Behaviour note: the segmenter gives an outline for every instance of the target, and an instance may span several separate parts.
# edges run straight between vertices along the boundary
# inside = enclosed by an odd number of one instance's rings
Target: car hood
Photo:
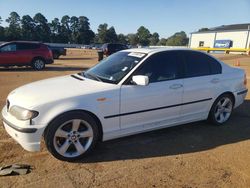
[[[31,83],[18,88],[13,91],[9,94],[8,99],[10,102],[10,106],[15,105],[31,109],[37,106],[48,103],[68,98],[71,98],[75,96],[86,95],[100,92],[104,92],[118,87],[117,85],[106,83],[100,82],[82,77],[76,74],[77,75],[71,75],[43,80]]]

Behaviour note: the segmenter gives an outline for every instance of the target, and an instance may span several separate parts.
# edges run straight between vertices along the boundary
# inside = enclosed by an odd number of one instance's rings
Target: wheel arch
[[[233,101],[233,107],[235,104],[236,99],[234,94],[232,93],[234,92],[228,91],[227,91],[223,93],[218,96],[215,100],[215,101],[220,97],[223,95],[230,95],[232,97]]]
[[[232,94],[234,93],[230,91],[226,91],[222,93],[217,96],[213,99],[213,103],[210,105],[209,112],[209,114],[213,106],[217,99],[224,95],[230,95],[232,97],[233,101],[233,105],[235,105],[236,98],[234,94]]]
[[[31,62],[32,64],[34,60],[38,59],[42,59],[45,63],[46,65],[46,59],[44,57],[40,56],[36,56],[32,58]]]
[[[100,135],[98,139],[100,140],[98,141],[101,141],[103,137],[103,129],[102,124],[99,118],[93,113],[89,111],[80,109],[76,109],[78,110],[71,110],[58,114],[52,119],[49,121],[43,133],[43,135],[45,135],[47,130],[51,123],[61,116],[65,115],[63,114],[78,112],[85,113],[91,116],[92,117],[93,117],[97,124],[99,133]]]

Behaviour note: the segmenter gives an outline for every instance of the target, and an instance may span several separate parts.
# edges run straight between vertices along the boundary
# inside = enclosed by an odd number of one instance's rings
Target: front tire
[[[33,60],[31,66],[32,64],[32,68],[39,71],[40,70],[44,69],[45,67],[45,61],[44,60],[40,58],[37,58]]]
[[[45,132],[45,143],[47,148],[52,155],[56,158],[60,160],[72,162],[81,159],[85,156],[94,148],[97,143],[99,135],[99,132],[97,124],[94,118],[87,113],[79,112],[70,112],[60,116],[50,123],[48,127]]]
[[[224,94],[217,98],[212,107],[210,111],[209,118],[210,122],[211,122],[216,125],[222,125],[226,123],[230,118],[233,110],[234,102],[232,96],[228,94]]]

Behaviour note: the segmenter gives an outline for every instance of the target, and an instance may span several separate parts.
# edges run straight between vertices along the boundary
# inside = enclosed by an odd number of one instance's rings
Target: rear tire
[[[217,98],[212,107],[209,114],[209,118],[208,118],[210,122],[214,124],[219,126],[224,124],[230,119],[233,109],[234,105],[234,101],[231,95],[227,94],[224,94]]]
[[[65,114],[61,115],[51,122],[49,126],[46,129],[44,136],[46,146],[49,152],[56,158],[60,160],[72,162],[81,159],[85,156],[94,148],[98,141],[99,135],[99,131],[98,126],[94,118],[87,113],[81,112],[75,111],[77,112],[69,112]]]
[[[41,70],[45,68],[45,60],[44,60],[40,58],[36,58],[32,61],[32,65],[31,63],[33,69],[37,70],[37,71]]]

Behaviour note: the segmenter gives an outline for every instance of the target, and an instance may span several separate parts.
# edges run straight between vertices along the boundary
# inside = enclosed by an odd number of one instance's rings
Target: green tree
[[[4,27],[1,26],[2,20],[1,15],[0,17],[0,41],[4,41],[5,40]]]
[[[95,32],[95,36],[93,40],[94,40],[94,43],[99,43],[98,33],[97,35]]]
[[[183,31],[179,32],[176,33],[172,36],[167,39],[166,45],[169,46],[186,46],[188,43],[188,39],[186,33]]]
[[[116,43],[118,40],[116,32],[114,27],[113,26],[109,28],[107,32],[107,41],[106,42],[112,43]]]
[[[139,42],[139,40],[137,34],[128,34],[127,37],[130,45],[135,46],[137,46]]]
[[[101,43],[106,43],[107,41],[108,26],[108,24],[104,23],[105,24],[100,24],[98,28],[97,39],[98,37],[98,42]]]
[[[57,18],[55,18],[51,21],[50,26],[51,33],[59,34],[61,25],[59,19]]]
[[[9,28],[10,26],[14,26],[17,27],[15,28],[20,27],[20,16],[15,12],[11,12],[10,15],[11,16],[7,18],[6,21],[7,22],[9,23]]]
[[[66,15],[62,17],[61,22],[60,40],[61,42],[66,43],[71,42],[71,36],[70,21],[70,17],[67,15]]]
[[[11,16],[6,19],[7,24],[8,22],[9,24],[9,28],[8,26],[5,30],[6,39],[9,40],[17,40],[21,38],[21,33],[20,20],[20,16],[15,12],[11,12],[10,15]]]
[[[166,38],[161,38],[157,45],[164,46],[166,46],[167,40]]]
[[[21,31],[22,39],[25,40],[36,40],[35,31],[35,23],[33,19],[28,15],[24,15],[21,20]]]
[[[66,27],[67,30],[70,30],[70,17],[68,15],[64,15],[61,20],[61,24]]]
[[[51,42],[61,42],[61,24],[58,18],[54,18],[49,25],[51,32],[51,38],[50,36]]]
[[[5,34],[4,27],[0,26],[0,41],[5,41]]]
[[[51,34],[50,28],[48,24],[48,22],[44,15],[40,14],[42,13],[37,13],[34,17],[33,19],[36,25],[35,28],[36,39],[40,41],[46,42],[50,42],[50,32]]]
[[[149,40],[150,40],[150,45],[154,46],[158,44],[159,40],[159,34],[156,32],[152,34]]]
[[[205,31],[209,31],[209,29],[207,28],[202,28],[198,30],[200,32]]]
[[[118,42],[122,44],[127,44],[128,42],[128,41],[127,37],[123,34],[118,34],[120,35],[117,35]]]
[[[95,36],[94,32],[90,29],[90,25],[89,20],[88,18],[84,16],[80,16],[78,20],[79,20],[78,29],[78,43],[86,44],[90,44],[90,42],[93,42]]]
[[[70,19],[70,23],[71,35],[71,40],[73,43],[77,43],[78,41],[78,26],[79,22],[78,17],[74,16],[73,15]]]
[[[149,40],[151,36],[150,31],[146,28],[143,26],[141,26],[137,31],[138,41],[139,39],[139,44],[143,46],[148,46],[150,42],[150,40]]]

